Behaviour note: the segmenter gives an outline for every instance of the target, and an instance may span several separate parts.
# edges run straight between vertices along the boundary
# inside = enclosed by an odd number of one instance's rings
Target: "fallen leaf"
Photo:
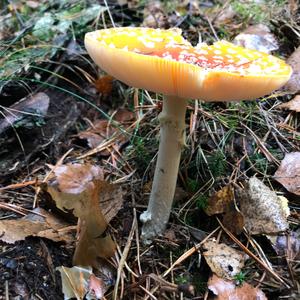
[[[231,186],[227,185],[210,197],[208,203],[207,207],[205,209],[206,214],[210,216],[216,214],[224,213],[228,208],[228,207],[233,200],[234,196],[233,190]]]
[[[94,125],[86,130],[79,133],[78,136],[81,139],[87,140],[88,145],[91,149],[95,148],[103,142],[108,139],[118,130],[110,126],[108,121],[106,120],[98,120]],[[100,153],[103,155],[109,156],[109,151],[105,150]]]
[[[292,75],[288,82],[285,84],[284,89],[292,93],[296,93],[300,91],[300,47],[298,47],[291,55],[287,60],[286,62],[292,67],[293,71]]]
[[[299,7],[299,5],[297,0],[289,0],[288,3],[288,5],[291,15],[296,15]]]
[[[274,175],[274,179],[283,185],[288,191],[297,195],[300,195],[300,152],[292,152],[286,154],[279,167],[275,173]]]
[[[86,295],[86,299],[102,299],[102,298],[104,295],[106,289],[105,288],[105,284],[102,279],[101,279],[97,277],[93,274],[91,274],[89,284],[89,291],[87,297]]]
[[[269,28],[265,25],[261,24],[258,24],[250,26],[248,28],[234,38],[233,43],[239,46],[241,46],[250,49],[261,51],[266,53],[270,53],[278,49],[279,45],[275,36],[271,33]]]
[[[60,190],[65,193],[78,194],[89,188],[94,187],[92,182],[94,178],[99,178],[102,182],[101,192],[99,194],[99,204],[102,212],[105,217],[106,222],[108,223],[117,215],[118,211],[122,208],[123,204],[123,198],[124,192],[119,185],[108,184],[103,181],[104,177],[102,169],[98,167],[89,165],[75,164],[71,164],[67,165],[62,165],[55,169],[55,175],[60,177]]]
[[[55,18],[51,13],[47,12],[45,13],[44,13],[42,17],[35,21],[32,33],[33,36],[44,41],[49,41],[51,38],[52,28],[54,28]]]
[[[300,112],[300,95],[296,95],[293,99],[287,102],[283,103],[279,105],[278,104],[278,108],[283,109],[294,110],[292,111]]]
[[[112,90],[114,77],[113,77],[109,75],[105,75],[95,80],[94,84],[96,88],[102,95],[107,96],[111,94]]]
[[[93,126],[84,131],[78,133],[78,137],[81,139],[87,140],[88,145],[91,149],[95,148],[99,145],[105,141],[109,139],[115,134],[119,133],[117,140],[114,142],[113,146],[119,150],[127,141],[128,137],[120,132],[118,128],[112,124],[111,120],[97,120],[93,125]],[[113,116],[114,122],[118,122],[123,126],[131,124],[134,119],[134,113],[128,110],[124,109],[119,109]],[[108,150],[102,150],[100,153],[105,156],[111,155]]]
[[[292,231],[284,235],[272,236],[268,236],[268,237],[271,242],[274,249],[279,256],[285,256],[291,261],[300,259],[300,229],[299,229],[295,231]]]
[[[204,250],[207,250],[203,254],[204,257],[211,270],[220,277],[228,279],[231,279],[240,272],[244,265],[245,259],[245,255],[238,251],[223,243],[218,244],[215,240],[207,240],[203,245]]]
[[[20,100],[4,110],[1,115],[6,116],[2,119],[0,119],[0,133],[2,133],[12,126],[18,127],[22,126],[27,128],[31,128],[38,125],[42,119],[47,113],[49,105],[50,99],[47,94],[41,92],[34,95],[31,95]]]
[[[236,195],[240,205],[240,210],[244,216],[245,226],[248,231],[252,234],[273,233],[281,232],[287,230],[289,226],[287,221],[287,217],[289,214],[287,199],[283,199],[277,196],[276,193],[269,188],[261,181],[255,177],[253,177],[245,184],[243,189],[236,189]]]
[[[168,26],[168,22],[167,17],[164,12],[163,4],[159,1],[149,1],[145,7],[144,10],[144,20],[142,24],[142,25],[146,27],[157,28],[167,28]]]
[[[217,297],[215,298],[218,300],[267,300],[265,294],[259,289],[252,286],[247,283],[244,283],[240,286],[236,286],[233,281],[223,280],[225,279],[220,278],[214,274],[208,281],[208,289],[212,291]]]
[[[107,289],[106,285],[102,279],[95,276],[92,272],[92,268],[90,267],[85,268],[83,267],[75,266],[71,268],[63,267],[63,266],[56,269],[60,271],[61,277],[62,287],[64,295],[64,299],[68,299],[75,298],[79,300],[88,299],[88,300],[93,299],[102,299]]]
[[[60,191],[71,194],[79,194],[86,190],[94,187],[93,180],[95,178],[101,180],[105,179],[104,177],[102,169],[98,167],[90,165],[74,164],[69,164],[67,165],[62,165],[54,169],[54,171],[58,181]]]
[[[242,233],[245,223],[243,214],[235,209],[234,205],[230,205],[231,209],[225,212],[225,213],[223,216],[222,222],[225,227],[230,231],[238,235]]]
[[[242,214],[236,209],[234,201],[234,193],[233,188],[229,185],[227,185],[210,197],[208,203],[207,207],[204,209],[207,215],[211,216],[211,215],[223,213],[223,223],[226,227],[228,229],[232,232],[236,234],[240,234],[243,230],[244,224],[244,218]]]
[[[224,9],[223,8],[219,14],[215,17],[214,22],[217,26],[223,25],[232,21],[233,17],[237,16],[236,15],[236,12],[231,5],[227,5]]]
[[[64,230],[64,228],[68,228],[70,225],[44,210],[40,208],[36,208],[33,212],[29,214],[25,217],[20,219],[6,220],[0,220],[0,240],[1,240],[7,243],[14,243],[17,241],[25,240],[26,237],[33,236],[45,238],[58,242],[64,242],[69,243],[74,241],[73,235],[70,230]]]
[[[103,237],[107,227],[107,223],[99,205],[99,196],[101,197],[102,190],[107,189],[108,183],[99,179],[103,177],[101,169],[97,167],[88,165],[72,164],[74,165],[66,165],[58,167],[54,171],[56,178],[51,181],[47,188],[48,191],[56,203],[57,207],[65,211],[70,209],[75,216],[79,218],[79,226],[80,224],[79,236],[73,259],[74,265],[89,266],[93,265],[97,257],[109,258],[115,253],[115,244],[109,235]]]
[[[100,193],[99,198],[100,207],[102,212],[105,217],[105,220],[109,223],[117,214],[122,207],[123,205],[123,200],[124,192],[121,187],[122,186],[105,183],[103,182]]]

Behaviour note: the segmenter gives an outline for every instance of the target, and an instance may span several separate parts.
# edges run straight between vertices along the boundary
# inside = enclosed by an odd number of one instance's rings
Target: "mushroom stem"
[[[159,116],[160,126],[160,143],[151,194],[147,210],[140,216],[140,220],[144,223],[142,230],[142,239],[145,243],[149,243],[155,237],[163,232],[169,219],[170,213],[175,192],[176,185],[179,166],[180,161],[181,151],[185,144],[185,116],[187,104],[187,100],[174,96],[165,96],[162,112]]]

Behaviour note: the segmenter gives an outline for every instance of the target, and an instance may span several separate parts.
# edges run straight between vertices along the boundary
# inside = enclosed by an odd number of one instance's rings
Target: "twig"
[[[56,164],[48,173],[45,177],[42,182],[45,183],[47,182],[51,175],[55,170],[56,168],[62,164],[64,160],[73,150],[73,148],[71,148],[64,154]],[[36,207],[37,203],[38,196],[42,188],[38,187],[35,194],[34,198],[33,207],[34,208]]]
[[[0,191],[2,191],[10,189],[17,189],[33,185],[38,185],[39,183],[40,182],[36,179],[37,180],[33,180],[20,183],[12,184],[0,188]]]
[[[222,223],[219,219],[218,217],[217,220],[222,228],[231,239],[248,255],[252,258],[263,268],[270,274],[278,280],[288,288],[290,288],[290,286],[277,274],[271,269],[262,261],[258,258],[257,258],[255,254],[254,254],[247,248],[230,232]]]
[[[122,272],[123,269],[126,261],[127,256],[129,252],[131,244],[137,223],[136,215],[134,215],[134,217],[130,233],[129,234],[127,242],[123,251],[122,257],[121,257],[118,268],[117,272],[117,276],[115,285],[113,293],[113,298],[114,300],[118,300],[122,299],[122,294],[118,299],[118,289]]]
[[[204,239],[199,243],[197,244],[192,248],[191,248],[188,250],[175,261],[167,271],[166,270],[162,276],[162,277],[166,277],[173,269],[175,266],[181,263],[189,257],[194,253],[199,250],[203,243],[213,235],[221,228],[219,227],[213,231]]]

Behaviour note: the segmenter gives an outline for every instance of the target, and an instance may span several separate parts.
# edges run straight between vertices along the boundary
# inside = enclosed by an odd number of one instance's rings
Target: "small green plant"
[[[247,23],[250,19],[251,20],[256,23],[258,23],[264,21],[268,19],[268,11],[266,7],[262,7],[261,3],[257,3],[254,1],[243,1],[245,2],[233,0],[231,4],[236,13]]]
[[[188,178],[187,181],[187,189],[189,192],[196,193],[200,187],[199,183],[198,181],[194,179]]]
[[[179,285],[185,284],[189,283],[189,279],[188,277],[181,274],[182,275],[177,276],[175,279],[175,283]]]
[[[226,174],[227,164],[226,158],[223,152],[219,149],[218,149],[207,158],[208,163],[208,167],[210,168],[212,174],[215,178],[218,177],[223,176]]]
[[[234,280],[235,280],[237,285],[242,285],[245,281],[246,277],[245,273],[243,273],[242,271],[240,272],[234,276]]]
[[[205,209],[207,207],[209,199],[206,195],[201,195],[197,197],[195,202],[197,207],[200,209]]]
[[[152,158],[153,157],[149,154],[149,150],[146,145],[146,139],[142,137],[137,137],[137,136],[133,139],[132,144],[132,146],[134,150],[135,159],[138,166],[142,169],[146,169],[150,162]]]

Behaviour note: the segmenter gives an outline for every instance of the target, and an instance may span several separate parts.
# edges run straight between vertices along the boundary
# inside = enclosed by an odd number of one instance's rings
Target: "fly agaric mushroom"
[[[206,101],[231,101],[253,99],[265,95],[282,86],[290,77],[292,70],[285,62],[273,56],[253,50],[243,48],[224,41],[219,41],[210,46],[204,44],[200,44],[194,47],[181,36],[181,30],[176,28],[167,30],[144,28],[112,28],[87,33],[85,37],[85,46],[93,60],[105,71],[128,85],[164,94],[163,109],[159,116],[160,126],[160,143],[153,183],[148,209],[141,216],[141,220],[144,224],[142,230],[142,237],[145,242],[150,241],[156,236],[163,232],[168,221],[174,196],[181,153],[183,147],[185,143],[185,116],[188,99],[200,99]]]

